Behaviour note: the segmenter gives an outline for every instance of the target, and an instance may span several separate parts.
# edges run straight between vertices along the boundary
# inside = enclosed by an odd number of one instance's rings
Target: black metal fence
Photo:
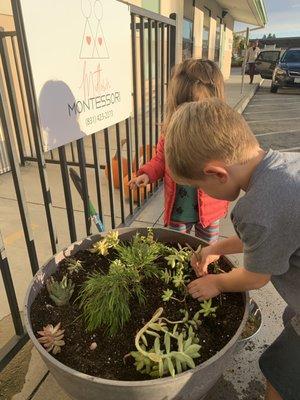
[[[0,93],[0,119],[13,181],[32,274],[39,269],[38,253],[32,230],[23,184],[20,165],[25,168],[28,162],[37,166],[39,174],[39,182],[33,182],[41,187],[42,201],[46,217],[49,242],[53,254],[57,252],[59,244],[55,226],[51,188],[48,180],[47,165],[54,164],[60,171],[65,203],[64,207],[67,217],[70,243],[78,239],[70,177],[70,167],[74,167],[80,175],[82,187],[82,209],[84,216],[86,236],[91,234],[90,211],[90,199],[97,206],[100,218],[108,229],[131,224],[138,214],[158,190],[160,184],[152,184],[149,190],[144,189],[133,192],[129,190],[127,184],[141,164],[152,158],[160,132],[160,125],[162,121],[167,88],[171,69],[175,62],[176,17],[167,18],[135,6],[131,6],[132,70],[132,89],[133,111],[131,117],[113,126],[47,153],[43,152],[36,100],[34,94],[32,74],[19,0],[12,1],[16,32],[0,32],[0,51],[5,87]],[[1,234],[0,237],[0,267],[5,290],[15,330],[15,335],[6,346],[0,349],[0,370],[7,364],[27,340],[20,313],[13,280]],[[95,198],[90,197],[91,184],[96,188],[92,190]],[[15,75],[11,66],[14,64]]]

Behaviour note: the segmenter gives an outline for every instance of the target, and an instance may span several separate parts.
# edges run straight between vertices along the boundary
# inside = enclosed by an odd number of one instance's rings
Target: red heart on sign
[[[102,37],[98,37],[98,41],[100,46],[102,45]]]
[[[91,42],[91,37],[90,36],[86,36],[86,40],[88,44],[89,46]]]

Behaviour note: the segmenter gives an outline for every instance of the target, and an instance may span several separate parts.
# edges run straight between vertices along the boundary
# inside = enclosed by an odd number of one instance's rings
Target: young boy
[[[199,278],[190,283],[189,290],[192,296],[200,300],[211,298],[223,292],[244,291],[260,288],[271,280],[278,292],[293,310],[293,317],[286,326],[282,333],[260,358],[260,367],[267,380],[266,400],[300,400],[300,231],[300,154],[282,153],[271,150],[266,152],[261,149],[255,137],[242,116],[218,99],[211,99],[200,102],[187,103],[180,107],[173,116],[167,133],[165,146],[166,162],[175,181],[180,184],[187,184],[201,188],[209,195],[218,199],[233,201],[239,196],[241,190],[245,190],[245,195],[238,201],[232,212],[231,218],[237,235],[205,247],[197,257],[192,259],[192,264]],[[244,252],[244,267],[235,269],[227,274],[207,275],[207,266],[222,255]]]

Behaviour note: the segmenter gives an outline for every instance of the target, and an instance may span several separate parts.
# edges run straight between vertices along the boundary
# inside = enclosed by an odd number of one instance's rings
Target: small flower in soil
[[[65,341],[63,340],[64,336],[64,329],[60,329],[61,325],[60,321],[54,328],[52,324],[50,324],[45,327],[43,327],[43,329],[44,330],[36,332],[41,336],[38,340],[48,352],[52,352],[53,354],[57,354],[61,352],[61,347],[65,345]]]
[[[54,302],[57,306],[61,306],[69,304],[69,301],[74,291],[75,286],[71,279],[69,279],[65,275],[60,282],[56,281],[55,281],[53,277],[50,277],[46,284],[47,289],[50,297]]]

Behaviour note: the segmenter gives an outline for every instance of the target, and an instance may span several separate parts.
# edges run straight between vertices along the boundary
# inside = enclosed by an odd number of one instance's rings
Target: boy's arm
[[[205,300],[216,296],[223,292],[241,292],[260,288],[267,284],[271,280],[271,275],[267,274],[262,274],[248,271],[243,267],[232,270],[230,273],[223,273],[216,275],[208,275],[202,278],[199,278],[191,282],[188,287],[189,292],[192,296],[194,298],[201,300]]]
[[[235,235],[220,241],[218,241],[213,244],[209,246],[208,246],[210,254],[221,255],[234,254],[243,252],[243,244],[242,242],[237,235]]]

